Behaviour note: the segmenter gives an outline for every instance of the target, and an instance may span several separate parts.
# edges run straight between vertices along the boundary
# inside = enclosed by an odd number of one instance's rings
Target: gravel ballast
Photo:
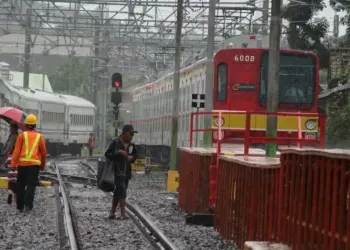
[[[150,217],[164,233],[171,240],[175,243],[178,248],[182,250],[225,249],[229,249],[236,250],[235,246],[223,240],[219,234],[215,231],[213,227],[208,227],[193,225],[186,225],[185,220],[185,215],[179,208],[177,204],[177,197],[173,194],[166,192],[166,187],[165,182],[166,178],[164,172],[152,172],[149,176],[134,174],[130,184],[130,189],[128,193],[130,201],[138,205],[146,213],[150,216]]]
[[[128,192],[128,201],[139,206],[149,217],[180,250],[227,249],[234,250],[238,249],[232,244],[222,239],[220,235],[215,231],[213,227],[206,227],[194,225],[186,225],[185,220],[185,214],[178,208],[176,195],[166,192],[166,172],[152,172],[147,176],[142,173],[139,174],[134,172],[133,177],[130,182]],[[97,164],[89,163],[95,167]]]
[[[149,243],[142,235],[131,219],[122,221],[116,220],[108,220],[108,216],[111,205],[111,196],[99,190],[95,187],[79,184],[74,184],[70,183],[65,185],[68,190],[70,198],[75,212],[78,223],[80,239],[84,250],[107,249],[139,249],[143,250],[153,249]],[[84,176],[83,167],[73,163],[66,164],[61,162],[59,165],[62,173],[74,175]],[[116,214],[117,218],[119,215],[119,210]],[[86,171],[85,176],[88,175]]]
[[[0,189],[0,249],[24,250],[25,249],[45,250],[52,249],[59,249],[56,224],[56,212],[55,193],[53,188],[48,188],[38,187],[36,190],[36,194],[33,211],[20,213],[17,210],[14,202],[11,206],[7,204],[7,190]]]

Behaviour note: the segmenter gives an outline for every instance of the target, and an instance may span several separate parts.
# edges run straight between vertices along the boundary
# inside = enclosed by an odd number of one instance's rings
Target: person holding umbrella
[[[10,167],[11,158],[15,145],[18,134],[18,125],[15,123],[11,123],[10,126],[10,133],[8,138],[4,146],[1,150],[1,154],[3,158],[3,162],[5,169],[8,169],[8,167]],[[16,194],[16,189],[17,173],[16,169],[9,169],[8,173],[8,194],[7,203],[10,204],[12,203],[13,196],[17,195]]]
[[[29,114],[25,120],[26,131],[18,135],[11,161],[11,168],[17,168],[18,173],[17,178],[17,209],[21,212],[25,208],[28,210],[32,210],[34,197],[40,169],[44,169],[46,161],[46,154],[47,154],[45,142],[43,135],[39,133],[35,130],[37,122],[37,117],[33,114]]]
[[[15,123],[11,123],[10,126],[10,133],[7,140],[5,144],[1,150],[1,156],[3,157],[3,161],[1,165],[5,164],[6,161],[9,154],[12,154],[13,151],[15,146],[16,141],[18,134],[18,125]]]

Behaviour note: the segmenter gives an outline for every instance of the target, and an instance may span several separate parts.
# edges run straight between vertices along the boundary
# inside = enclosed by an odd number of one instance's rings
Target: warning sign
[[[132,163],[132,171],[144,171],[145,169],[145,159],[137,159],[133,165]]]

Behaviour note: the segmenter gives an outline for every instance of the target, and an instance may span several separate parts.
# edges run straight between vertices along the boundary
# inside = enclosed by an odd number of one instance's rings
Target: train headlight
[[[225,121],[223,117],[219,118],[220,117],[215,117],[215,118],[214,122],[215,126],[219,126],[220,123],[220,126],[223,126]]]
[[[213,137],[215,138],[213,139],[218,139],[218,132],[214,132]],[[224,137],[224,132],[222,131],[221,134],[220,139],[221,141]]]
[[[307,120],[305,124],[305,125],[308,130],[312,130],[315,129],[316,125],[316,120],[314,119],[309,119],[311,120]]]

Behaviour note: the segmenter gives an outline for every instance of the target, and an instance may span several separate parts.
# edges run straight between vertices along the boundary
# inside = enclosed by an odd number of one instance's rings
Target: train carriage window
[[[306,54],[281,53],[280,60],[280,75],[279,94],[279,104],[297,105],[304,104],[313,104],[315,94],[315,81],[317,73],[316,70],[316,61],[314,56]],[[267,100],[268,63],[268,53],[264,53],[262,56],[261,65],[261,78],[260,99],[260,103],[266,104]]]
[[[217,100],[220,101],[226,101],[227,96],[227,92],[228,76],[227,64],[220,64],[219,66],[218,64],[217,73],[218,78],[217,81],[217,89],[218,87]]]

